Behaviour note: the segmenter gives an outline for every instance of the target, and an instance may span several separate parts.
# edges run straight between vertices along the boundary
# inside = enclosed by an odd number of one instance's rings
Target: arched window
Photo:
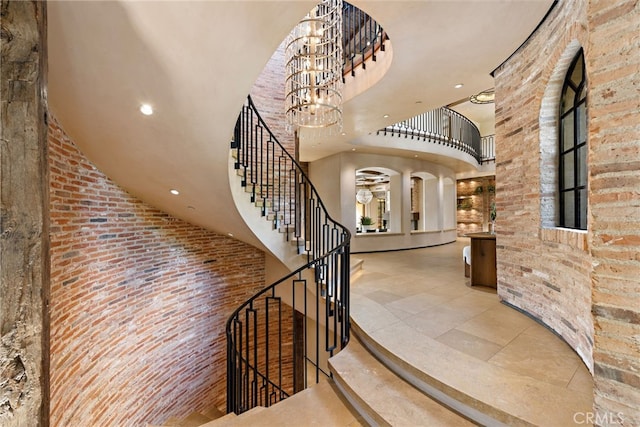
[[[586,80],[584,58],[582,48],[573,60],[565,78],[560,101],[559,146],[559,171],[558,175],[559,183],[559,226],[576,229],[587,229],[587,119]]]

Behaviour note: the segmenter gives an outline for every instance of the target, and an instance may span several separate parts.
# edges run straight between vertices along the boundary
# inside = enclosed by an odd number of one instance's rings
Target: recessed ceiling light
[[[230,237],[234,237],[233,233],[230,232],[226,234],[229,236]]]
[[[346,132],[342,132],[341,135],[344,136],[348,134]]]
[[[419,156],[417,154],[413,156],[416,158]]]
[[[356,151],[356,148],[352,148],[351,151]]]
[[[389,114],[385,114],[384,116],[383,114],[383,118],[389,118]]]
[[[462,86],[465,86],[461,83],[457,84],[453,87],[457,89],[464,87]]]
[[[140,107],[140,112],[145,115],[152,115],[153,113],[153,109],[151,105],[147,104],[142,104]]]
[[[174,195],[178,195],[180,194],[178,190],[174,189],[172,189],[171,188],[170,193]]]

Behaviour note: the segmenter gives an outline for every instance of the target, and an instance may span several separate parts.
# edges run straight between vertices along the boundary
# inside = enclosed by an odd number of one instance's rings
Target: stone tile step
[[[353,335],[346,348],[329,360],[329,365],[335,381],[338,387],[361,415],[370,425],[391,426],[448,426],[455,427],[474,426],[475,424],[432,399],[397,376],[367,351]]]
[[[180,427],[198,427],[203,424],[212,421],[213,419],[203,414],[196,412],[194,412],[187,417],[182,420],[177,425]]]
[[[185,418],[171,417],[163,423],[163,427],[198,427],[213,420],[213,418],[207,416],[201,413],[195,412]]]
[[[268,408],[257,407],[238,416],[226,416],[203,425],[200,427],[234,427],[238,426],[285,427],[313,426],[324,427],[355,427],[364,426],[363,422],[348,404],[340,398],[331,381],[322,382]]]
[[[217,407],[216,406],[212,406],[212,407],[206,409],[200,412],[202,414],[210,418],[210,420],[213,420],[224,417],[227,414],[221,410]]]
[[[396,374],[423,392],[481,425],[502,426],[567,426],[575,424],[573,420],[575,413],[586,413],[592,410],[592,398],[579,395],[566,388],[543,382],[528,376],[516,373],[480,360],[423,335],[419,335],[420,339],[416,340],[416,330],[402,322],[378,330],[364,331],[358,323],[352,321],[352,336],[359,337],[364,347]]]
[[[352,257],[350,259],[350,274],[352,275],[362,270],[363,265],[365,260]]]

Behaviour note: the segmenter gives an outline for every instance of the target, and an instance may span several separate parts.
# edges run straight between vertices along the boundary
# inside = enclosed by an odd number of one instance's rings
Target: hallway
[[[482,287],[470,287],[468,278],[464,277],[462,250],[469,240],[460,237],[456,243],[430,248],[385,253],[353,254],[352,259],[363,259],[362,269],[352,277],[352,315],[355,330],[371,338],[379,347],[415,368],[471,397],[465,404],[475,405],[476,399],[512,414],[523,412],[544,414],[545,425],[560,425],[575,418],[575,412],[591,412],[593,383],[591,375],[579,357],[563,340],[529,317],[500,302],[494,289]],[[526,393],[527,399],[519,399],[518,394]]]

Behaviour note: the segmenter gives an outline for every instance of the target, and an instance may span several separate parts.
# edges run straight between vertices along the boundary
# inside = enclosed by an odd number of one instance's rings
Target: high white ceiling
[[[220,209],[233,210],[228,184],[228,146],[239,109],[263,67],[292,27],[314,5],[314,1],[149,1],[48,1],[48,23],[49,61],[48,94],[51,110],[85,154],[114,181],[143,200],[169,213],[220,232],[248,233],[234,218],[221,216]],[[345,135],[318,147],[303,146],[303,160],[313,160],[351,147],[349,140],[436,107],[446,105],[494,86],[490,74],[529,36],[551,6],[552,0],[352,1],[381,24],[391,38],[392,59],[388,70],[373,87],[344,104]],[[144,101],[156,108],[152,116],[142,116],[138,109]],[[181,190],[179,199],[168,193],[172,187]],[[456,83],[464,83],[463,89],[453,89]]]

